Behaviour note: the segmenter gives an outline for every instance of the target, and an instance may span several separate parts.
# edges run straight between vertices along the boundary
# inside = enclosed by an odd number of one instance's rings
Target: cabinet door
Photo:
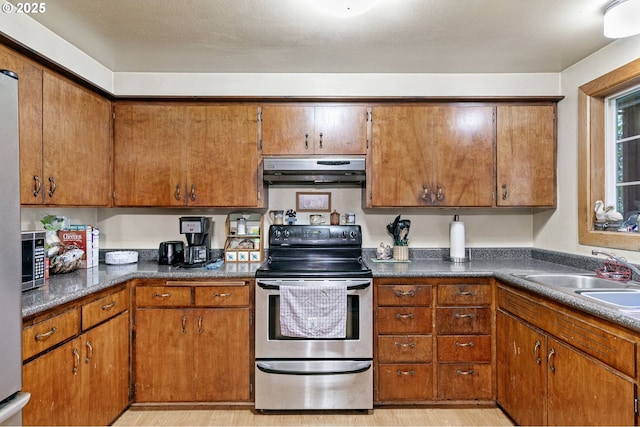
[[[317,106],[315,109],[315,131],[314,135],[315,149],[315,154],[320,155],[331,155],[336,154],[349,155],[366,154],[366,147],[367,131],[366,126],[367,110],[365,106]]]
[[[161,104],[115,104],[114,133],[114,202],[117,206],[184,206],[188,192],[185,181],[185,144],[187,139],[185,109],[183,105]]]
[[[193,345],[194,333],[192,313],[187,309],[141,309],[136,311],[135,330],[135,368],[136,402],[166,402],[193,401]]]
[[[295,155],[314,154],[314,110],[313,106],[293,106],[269,105],[262,107],[262,149],[263,155],[277,155],[286,154]]]
[[[634,384],[629,380],[618,375],[611,370],[558,341],[549,337],[548,342],[548,403],[548,425],[635,425],[634,400]]]
[[[111,201],[111,181],[110,177],[111,155],[111,105],[109,101],[67,80],[45,71],[43,75],[43,144],[45,191],[45,204],[96,206],[108,206]]]
[[[547,388],[546,363],[546,336],[511,316],[498,310],[497,317],[497,379],[498,403],[519,425],[546,425],[547,419],[546,392]],[[576,406],[566,408],[574,412]]]
[[[188,123],[187,154],[187,204],[191,206],[217,206],[256,207],[261,203],[258,185],[258,145],[257,106],[193,106],[187,108]]]
[[[497,107],[497,198],[496,202],[498,206],[556,206],[556,105],[525,106],[504,106]]]
[[[196,336],[194,346],[194,401],[218,401],[237,402],[250,400],[250,341],[249,308],[234,308],[232,309],[203,309],[195,310],[194,315],[196,326]]]
[[[23,366],[23,390],[30,392],[32,396],[23,411],[23,425],[74,425],[87,423],[77,421],[77,413],[87,412],[86,401],[86,376],[81,368],[80,339],[75,339],[53,350],[46,353]]]
[[[81,419],[78,423],[86,425],[109,425],[129,404],[129,312],[126,311],[81,336],[82,360],[82,369],[86,369],[89,376],[88,383],[89,391],[85,409],[78,414]]]
[[[15,72],[18,76],[20,151],[20,196],[21,204],[25,205],[42,204],[43,200],[42,181],[42,168],[43,164],[42,151],[42,69],[36,67],[12,54],[7,52],[0,48],[0,68]]]
[[[368,195],[370,195],[370,207],[401,206],[427,206],[431,203],[423,199],[425,187],[431,187],[433,167],[433,152],[430,146],[431,124],[431,108],[416,106],[381,106],[373,108],[372,138],[370,156],[370,170],[367,177]]]
[[[432,139],[429,149],[434,151],[433,171],[435,171],[432,186],[434,206],[458,206],[489,207],[493,205],[494,178],[494,107],[474,106],[443,106],[441,107],[432,107],[432,118],[433,128]]]

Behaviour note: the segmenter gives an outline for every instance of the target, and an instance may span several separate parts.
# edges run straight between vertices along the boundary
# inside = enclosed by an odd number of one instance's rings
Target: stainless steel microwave
[[[44,231],[22,231],[21,239],[22,247],[22,292],[42,286],[45,282],[46,255],[45,242],[46,235]]]

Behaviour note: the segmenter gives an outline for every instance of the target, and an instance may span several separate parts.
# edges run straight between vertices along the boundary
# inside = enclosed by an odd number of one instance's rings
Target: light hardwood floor
[[[266,426],[419,426],[513,426],[512,422],[497,408],[384,408],[377,408],[368,413],[352,411],[340,413],[316,411],[288,413],[284,412],[260,413],[249,408],[231,409],[190,408],[186,409],[169,409],[133,407],[124,413],[113,425],[120,426]]]

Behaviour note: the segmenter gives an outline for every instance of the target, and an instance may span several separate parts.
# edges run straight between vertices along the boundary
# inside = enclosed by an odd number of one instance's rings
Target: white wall
[[[534,215],[533,222],[534,237],[532,246],[565,252],[591,255],[591,247],[579,245],[577,219],[578,211],[577,194],[578,111],[578,87],[640,57],[640,35],[629,38],[618,40],[562,72],[561,77],[562,94],[566,97],[558,104],[558,209],[552,213],[546,212]],[[640,262],[640,253],[617,250],[615,252],[633,262]]]

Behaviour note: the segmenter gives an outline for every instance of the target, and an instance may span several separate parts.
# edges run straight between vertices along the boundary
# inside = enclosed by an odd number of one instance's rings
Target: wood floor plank
[[[320,411],[302,412],[278,412],[262,414],[249,408],[231,409],[202,409],[198,408],[180,409],[165,409],[134,407],[125,412],[113,425],[118,426],[279,426],[410,426],[420,425],[425,426],[514,426],[499,408],[377,408],[369,412],[324,412]]]

